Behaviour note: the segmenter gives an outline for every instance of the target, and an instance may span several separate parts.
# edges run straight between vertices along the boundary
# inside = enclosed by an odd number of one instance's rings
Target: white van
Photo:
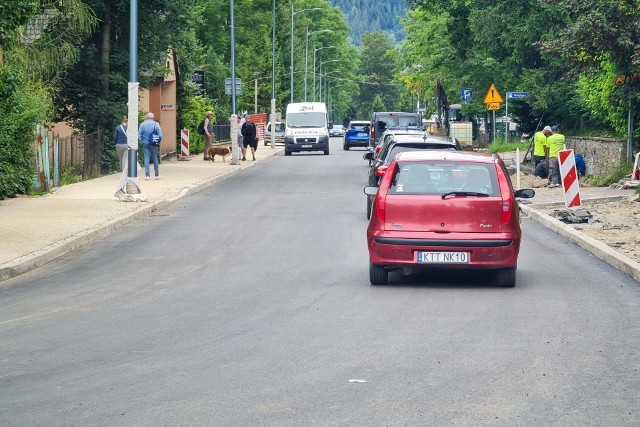
[[[329,154],[329,132],[330,126],[327,120],[327,113],[326,104],[319,102],[307,102],[303,103],[292,103],[288,105],[286,111],[285,134],[285,155],[288,156],[293,152],[312,151],[323,151],[325,156]]]

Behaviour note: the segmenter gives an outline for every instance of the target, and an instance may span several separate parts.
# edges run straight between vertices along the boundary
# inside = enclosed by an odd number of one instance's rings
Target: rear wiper
[[[448,196],[452,195],[457,196],[473,196],[484,197],[488,197],[489,195],[485,193],[476,192],[458,191],[450,191],[452,192],[448,192],[441,195],[441,198],[444,199]]]

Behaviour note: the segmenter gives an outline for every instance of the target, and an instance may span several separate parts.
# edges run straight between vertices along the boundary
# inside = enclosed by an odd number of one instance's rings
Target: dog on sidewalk
[[[231,149],[228,147],[214,146],[210,146],[207,150],[207,157],[210,157],[214,162],[215,160],[215,156],[217,155],[222,156],[223,160],[224,163],[225,161],[226,155],[232,154],[231,153]]]

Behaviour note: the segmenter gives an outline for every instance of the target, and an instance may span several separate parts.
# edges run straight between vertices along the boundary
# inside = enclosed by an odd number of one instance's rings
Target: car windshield
[[[385,153],[381,153],[381,158],[384,158],[384,163],[388,165],[392,162],[396,155],[402,152],[415,151],[419,151],[427,149],[449,149],[453,150],[455,148],[446,144],[441,144],[425,143],[419,142],[421,143],[409,144],[403,144],[399,145],[395,144],[389,145],[387,150]]]
[[[285,128],[284,123],[276,123],[275,127],[275,131],[278,132],[284,132],[285,130]]]
[[[325,113],[319,112],[307,112],[303,113],[293,113],[287,114],[287,126],[291,128],[320,128],[326,126],[326,117]]]
[[[391,194],[423,194],[440,195],[454,192],[469,193],[473,195],[499,196],[500,192],[494,165],[485,163],[459,162],[407,162],[398,164],[389,192]]]
[[[382,130],[397,127],[416,127],[420,125],[418,116],[413,114],[409,115],[397,115],[380,115],[378,118],[378,129]]]

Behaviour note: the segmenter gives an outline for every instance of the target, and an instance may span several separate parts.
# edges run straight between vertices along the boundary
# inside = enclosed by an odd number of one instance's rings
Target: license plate
[[[357,136],[363,137],[369,135],[366,133],[358,133]]]
[[[310,144],[304,144],[306,145],[301,145],[301,148],[310,148],[313,146]]]
[[[431,264],[468,264],[469,258],[469,252],[424,252],[420,251],[418,254],[418,263]]]

